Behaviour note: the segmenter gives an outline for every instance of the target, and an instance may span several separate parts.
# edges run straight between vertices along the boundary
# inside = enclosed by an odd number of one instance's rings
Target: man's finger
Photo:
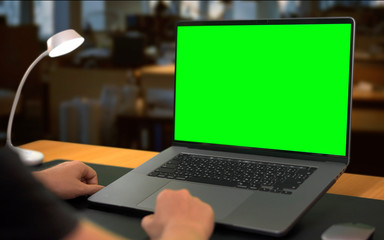
[[[141,224],[142,228],[143,228],[151,239],[153,239],[157,238],[162,231],[162,227],[160,224],[156,224],[156,222],[154,214],[151,214],[146,216],[142,219]]]
[[[105,187],[100,185],[94,184],[86,184],[85,190],[83,194],[85,195],[89,195],[93,194],[97,192],[103,188]]]
[[[82,174],[81,178],[85,180],[87,184],[98,184],[98,180],[96,171],[94,170],[90,167],[84,164],[83,171],[82,169]]]
[[[151,223],[152,224],[154,216],[155,215],[151,214],[146,216],[142,219],[141,224],[141,225],[143,229],[147,229],[150,228]]]

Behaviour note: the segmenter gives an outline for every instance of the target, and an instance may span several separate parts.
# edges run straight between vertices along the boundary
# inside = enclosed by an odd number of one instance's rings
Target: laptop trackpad
[[[171,189],[175,190],[182,189],[188,189],[191,195],[195,196],[199,198],[203,201],[211,205],[215,213],[215,219],[218,220],[223,219],[240,205],[244,201],[250,196],[251,196],[253,192],[240,189],[224,187],[220,186],[215,186],[203,184],[174,181],[169,183],[147,198],[138,204],[138,206],[144,208],[149,209],[153,211],[155,204],[157,195],[164,189]]]

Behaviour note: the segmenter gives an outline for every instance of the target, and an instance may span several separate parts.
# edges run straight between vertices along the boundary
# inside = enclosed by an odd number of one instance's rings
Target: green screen
[[[181,141],[303,152],[346,156],[347,135],[351,29],[351,24],[292,24],[290,25],[229,25],[207,26],[177,26],[177,37],[175,111],[175,127],[174,140]]]

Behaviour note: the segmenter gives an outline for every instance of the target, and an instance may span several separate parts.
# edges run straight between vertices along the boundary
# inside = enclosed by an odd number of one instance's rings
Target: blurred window
[[[192,19],[196,20],[201,18],[200,9],[200,1],[181,1],[180,6],[180,16],[183,18]]]
[[[322,10],[326,10],[335,6],[352,7],[357,7],[361,6],[370,7],[383,7],[384,5],[384,1],[380,0],[374,0],[354,1],[343,1],[327,0],[324,0],[320,1],[320,9]]]
[[[223,14],[225,10],[225,4],[221,1],[211,1],[209,2],[208,11],[208,18],[211,19],[221,19]]]
[[[53,1],[33,1],[33,14],[34,16],[33,23],[37,25],[39,29],[38,35],[40,39],[45,39],[53,34]],[[5,16],[6,18],[7,25],[12,26],[17,26],[21,24],[21,1],[0,1],[0,16]]]
[[[88,29],[89,28],[95,31],[102,31],[106,30],[106,18],[105,1],[82,1],[82,25],[84,29]]]
[[[323,10],[327,10],[329,8],[333,7],[335,5],[335,1],[331,0],[327,0],[329,1],[320,1],[320,9]]]
[[[256,18],[257,8],[257,2],[255,1],[233,1],[232,6],[233,4],[233,19],[240,19],[238,20],[247,19],[254,19]]]
[[[44,40],[48,38],[54,34],[54,18],[53,13],[54,1],[34,1],[34,22],[39,28],[39,38]]]
[[[384,7],[384,1],[380,0],[375,0],[377,1],[370,1],[370,6],[375,7]]]
[[[156,7],[160,1],[156,0],[150,0],[149,3],[150,14],[151,12],[152,14],[155,13],[155,9]],[[164,0],[166,1],[162,1],[169,9],[171,5],[171,1],[169,0]]]
[[[284,17],[291,17],[298,16],[299,13],[300,1],[278,1],[279,11],[281,16]],[[326,1],[330,3],[334,1]]]
[[[20,2],[18,1],[0,1],[0,16],[5,16],[6,18],[7,24],[12,26],[21,24],[20,23]]]

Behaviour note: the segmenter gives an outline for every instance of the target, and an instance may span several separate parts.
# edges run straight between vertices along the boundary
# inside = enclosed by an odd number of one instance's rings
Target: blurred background
[[[384,176],[384,162],[381,149],[384,142],[384,1],[224,1],[80,1],[0,1],[0,79],[0,142],[4,144],[8,117],[15,92],[24,72],[39,54],[46,50],[46,40],[55,33],[72,27],[86,39],[81,48],[70,54],[57,58],[45,58],[33,70],[24,87],[13,127],[12,142],[17,145],[41,139],[55,140],[156,151],[160,151],[171,145],[172,135],[173,88],[175,37],[175,23],[180,20],[249,19],[300,17],[350,16],[357,20],[352,121],[351,164],[347,172]]]

